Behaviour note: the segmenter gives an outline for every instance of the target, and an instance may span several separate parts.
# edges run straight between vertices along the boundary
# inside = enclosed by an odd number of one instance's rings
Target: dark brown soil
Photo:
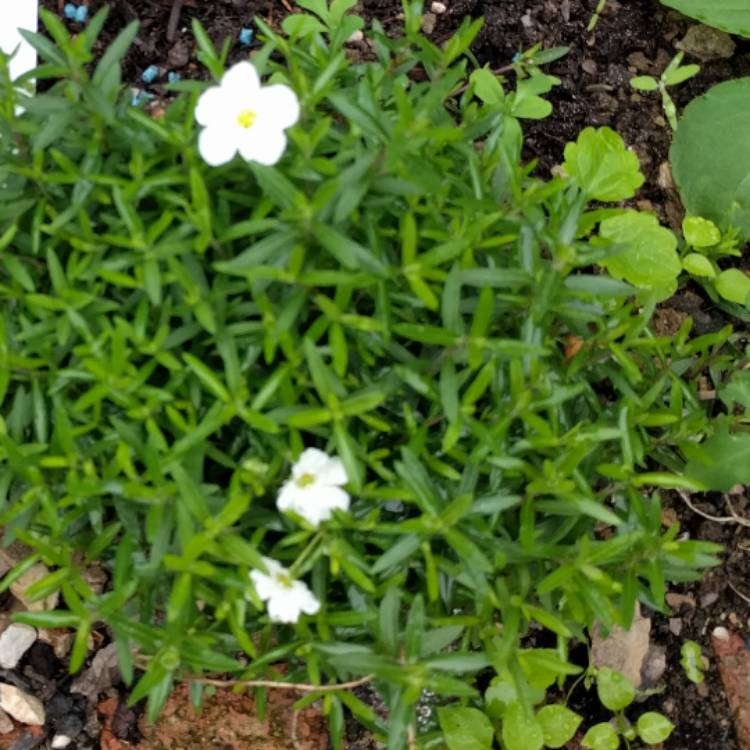
[[[660,74],[677,51],[675,44],[684,34],[690,23],[651,0],[610,0],[593,34],[585,30],[598,0],[444,0],[448,12],[435,16],[432,38],[439,42],[448,37],[466,15],[486,17],[486,24],[473,49],[479,60],[498,67],[508,64],[516,53],[539,43],[545,47],[567,45],[571,53],[548,68],[562,83],[551,95],[555,113],[541,123],[526,123],[526,157],[537,160],[542,174],[561,161],[564,146],[586,126],[610,125],[638,152],[647,181],[638,197],[640,207],[654,210],[675,228],[682,217],[666,166],[671,134],[657,95],[635,93],[628,84],[633,75]],[[669,750],[693,750],[705,747],[739,750],[729,711],[713,658],[704,686],[696,686],[687,681],[679,665],[679,647],[688,637],[700,643],[706,656],[711,656],[710,631],[719,624],[746,634],[750,629],[750,533],[747,527],[704,520],[674,498],[671,513],[693,537],[717,541],[727,546],[725,565],[709,573],[701,583],[679,587],[683,602],[670,618],[654,616],[654,640],[667,649],[666,691],[650,699],[645,707],[666,712],[678,727],[665,746]],[[190,20],[197,16],[216,43],[229,36],[232,41],[231,61],[248,54],[236,39],[241,27],[250,27],[256,14],[275,27],[292,8],[288,0],[184,0],[179,15],[173,14],[176,0],[113,0],[104,40],[109,41],[129,20],[140,19],[141,32],[125,63],[125,78],[134,87],[142,87],[141,74],[150,64],[162,69],[152,91],[157,93],[169,70],[188,78],[206,75],[195,60]],[[718,81],[750,75],[750,43],[738,40],[737,52],[731,59],[703,62],[700,75],[672,92],[680,107]],[[399,25],[400,0],[361,0],[357,10],[367,18],[377,17],[391,29]],[[709,499],[703,508],[712,515],[726,515],[720,497],[716,508]],[[41,0],[46,7],[60,14],[64,0]],[[734,498],[738,509],[750,518],[746,499]],[[90,0],[90,13],[100,8],[101,0]],[[663,315],[680,312],[677,304]]]
[[[719,523],[702,518],[686,507],[679,497],[672,497],[672,508],[675,515],[692,537],[723,544],[726,550],[723,565],[708,572],[700,582],[675,588],[674,592],[687,596],[671,616],[680,620],[681,630],[678,636],[671,632],[668,618],[655,618],[654,638],[667,646],[667,687],[660,704],[677,725],[674,735],[666,745],[669,750],[691,750],[711,744],[729,750],[739,748],[718,673],[716,657],[712,650],[710,636],[715,627],[722,626],[747,636],[750,630],[750,528],[736,523]],[[710,661],[705,687],[693,685],[687,681],[679,664],[679,649],[686,638],[697,641]],[[694,504],[703,512],[716,517],[728,517],[728,505],[718,494],[702,501],[693,498]],[[745,518],[750,518],[750,502],[744,493],[731,499],[734,509]]]

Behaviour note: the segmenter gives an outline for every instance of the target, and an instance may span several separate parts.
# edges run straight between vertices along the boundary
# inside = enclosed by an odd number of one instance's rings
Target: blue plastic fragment
[[[159,73],[159,68],[155,65],[151,65],[142,72],[141,77],[142,81],[147,84],[151,84],[157,77]]]
[[[253,43],[254,34],[253,30],[246,27],[240,29],[238,40],[240,44],[244,46],[249,46]]]
[[[152,94],[148,92],[143,90],[138,90],[133,96],[131,100],[131,105],[134,107],[144,103],[152,98]]]
[[[75,20],[76,15],[78,10],[77,6],[72,3],[67,3],[64,7],[64,14],[65,18],[71,20]]]
[[[88,13],[88,7],[85,5],[81,5],[77,7],[75,14],[75,18],[74,20],[78,23],[85,23]]]
[[[173,71],[168,72],[168,82],[171,83],[175,83],[181,80],[181,75]]]

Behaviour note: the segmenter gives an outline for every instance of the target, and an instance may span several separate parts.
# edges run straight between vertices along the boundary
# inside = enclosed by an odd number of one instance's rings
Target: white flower
[[[325,453],[315,448],[308,448],[301,455],[292,468],[292,478],[282,486],[277,500],[277,508],[283,512],[292,511],[306,520],[314,527],[331,518],[333,509],[345,511],[349,509],[350,495],[340,487],[348,482],[348,478],[342,462],[338,457],[330,457]]]
[[[296,623],[302,613],[313,615],[319,611],[320,605],[318,601],[304,582],[292,579],[288,570],[272,559],[263,556],[263,561],[268,571],[268,575],[256,569],[249,574],[259,596],[266,604],[268,614],[272,621],[291,624]]]
[[[198,123],[204,127],[199,137],[198,145],[201,156],[210,166],[219,166],[232,160],[238,151],[246,161],[255,161],[265,165],[275,164],[281,157],[286,147],[286,137],[283,131],[294,124],[299,118],[300,109],[296,95],[289,87],[279,84],[262,87],[258,74],[252,64],[245,61],[235,65],[226,72],[219,85],[206,90],[199,98],[195,111],[195,117]]]

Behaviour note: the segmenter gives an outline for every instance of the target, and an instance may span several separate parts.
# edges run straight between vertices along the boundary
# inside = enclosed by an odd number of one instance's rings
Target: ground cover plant
[[[687,579],[712,562],[715,549],[662,532],[657,486],[705,486],[682,474],[684,447],[707,430],[705,409],[696,398],[696,381],[706,365],[722,380],[731,330],[691,339],[688,323],[675,338],[655,336],[647,326],[657,301],[674,291],[681,270],[676,237],[647,214],[588,205],[629,199],[642,180],[635,157],[609,129],[588,129],[566,150],[565,175],[543,182],[521,164],[519,116],[544,114],[543,95],[555,82],[535,69],[513,90],[464,55],[479,25],[467,23],[442,51],[420,36],[418,8],[408,8],[404,37],[392,40],[375,30],[377,60],[351,65],[342,44],[359,23],[340,4],[286,21],[288,40],[269,30],[252,63],[270,84],[291,87],[299,99],[299,123],[281,148],[212,168],[226,159],[201,143],[214,115],[194,111],[203,84],[182,83],[183,94],[156,120],[130,107],[115,65],[135,30],[128,30],[92,74],[87,68],[99,18],[72,42],[54,17],[44,17],[58,46],[33,38],[46,65],[36,76],[58,82],[37,98],[18,96],[5,80],[2,162],[4,282],[4,527],[33,547],[55,572],[34,589],[39,598],[59,588],[68,611],[25,618],[80,628],[72,667],[82,662],[89,627],[103,619],[115,634],[124,675],[146,668],[133,691],[157,712],[174,679],[212,669],[243,680],[282,679],[272,666],[283,659],[289,680],[319,685],[337,739],[345,706],[394,747],[445,742],[466,723],[488,748],[496,730],[507,747],[560,746],[544,729],[551,706],[533,711],[556,680],[581,670],[568,659],[568,644],[594,622],[629,624],[636,598],[662,609],[665,580]],[[387,723],[336,683],[372,678],[391,708]],[[82,578],[82,565],[101,558],[113,572],[111,591],[96,597]],[[426,689],[439,695],[441,725],[417,729],[413,708]],[[222,61],[202,38],[203,60],[224,86]],[[260,113],[246,107],[234,115],[252,127]],[[541,626],[549,637],[535,645],[521,641]],[[488,718],[461,723],[468,710]]]
[[[684,14],[700,21],[705,24],[716,27],[730,33],[750,37],[750,9],[743,0],[660,0],[666,5],[679,11]]]

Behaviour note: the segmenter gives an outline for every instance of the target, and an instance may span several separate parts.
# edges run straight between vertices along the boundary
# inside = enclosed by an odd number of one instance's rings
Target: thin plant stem
[[[346,682],[321,685],[315,685],[307,683],[295,683],[267,680],[251,680],[219,679],[196,676],[186,678],[191,681],[216,687],[255,687],[272,689],[296,691],[305,693],[324,692],[324,693],[348,690],[368,684],[375,678],[372,674],[358,679]]]

